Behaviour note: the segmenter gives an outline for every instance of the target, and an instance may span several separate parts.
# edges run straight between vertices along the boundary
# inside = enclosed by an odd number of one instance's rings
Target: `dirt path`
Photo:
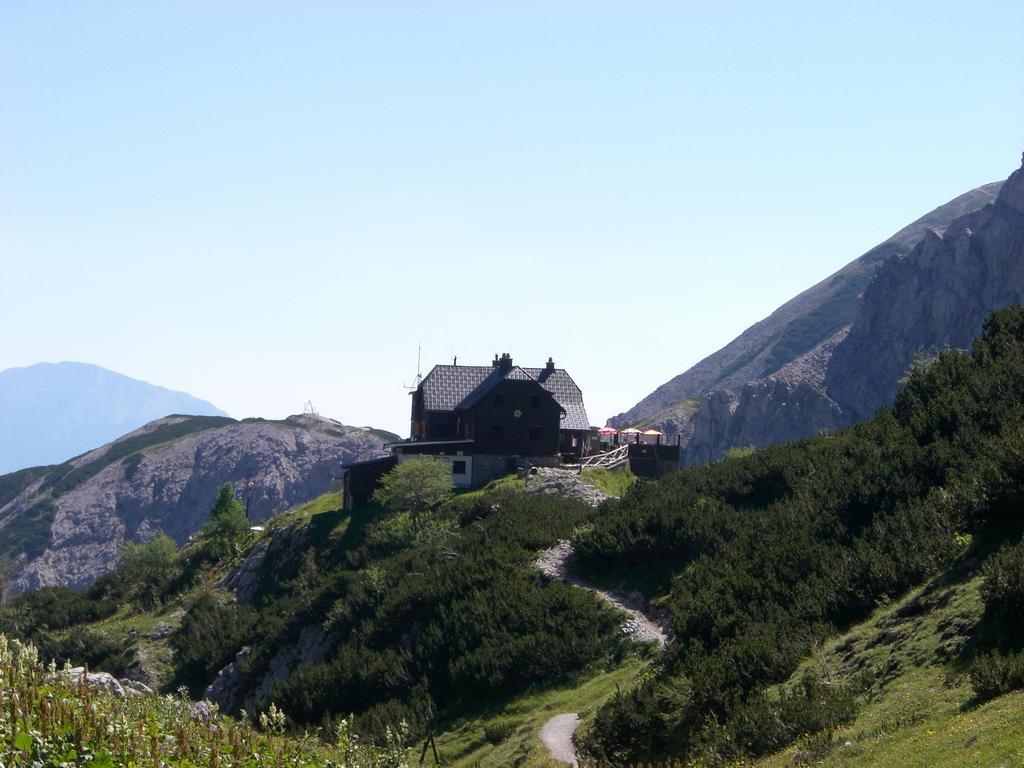
[[[670,640],[670,629],[667,625],[644,613],[645,605],[642,596],[635,594],[627,594],[621,591],[600,589],[569,573],[568,567],[574,554],[571,542],[561,539],[556,545],[542,552],[534,565],[548,578],[560,580],[577,587],[591,591],[616,608],[628,614],[629,618],[621,625],[622,632],[636,642],[656,642],[661,647]]]
[[[540,739],[548,749],[551,756],[556,761],[578,767],[575,748],[572,741],[575,733],[580,724],[580,719],[576,713],[567,713],[554,716],[541,728]]]

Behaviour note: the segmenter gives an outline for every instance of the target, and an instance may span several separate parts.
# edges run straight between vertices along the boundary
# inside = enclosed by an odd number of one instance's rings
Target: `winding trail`
[[[617,609],[626,613],[629,617],[621,626],[622,632],[635,642],[655,642],[662,647],[670,640],[671,630],[667,623],[658,621],[655,617],[645,613],[645,602],[640,594],[628,594],[622,591],[601,589],[569,573],[569,565],[575,554],[571,543],[567,540],[559,540],[555,546],[543,551],[534,564],[547,578],[563,581],[571,585],[594,592],[599,597]]]
[[[622,632],[634,642],[654,642],[663,647],[671,638],[670,627],[644,612],[645,602],[641,595],[630,595],[620,591],[601,589],[571,574],[568,568],[575,554],[571,542],[560,539],[556,545],[542,552],[534,564],[548,579],[563,581],[573,586],[591,591],[615,608],[627,614],[628,618],[621,625]],[[553,760],[578,767],[573,737],[581,722],[576,713],[564,713],[552,717],[541,729],[540,738]]]
[[[580,724],[580,719],[576,713],[567,713],[554,716],[542,727],[540,734],[540,739],[548,749],[551,756],[554,760],[576,767],[578,762],[572,740],[574,735]]]

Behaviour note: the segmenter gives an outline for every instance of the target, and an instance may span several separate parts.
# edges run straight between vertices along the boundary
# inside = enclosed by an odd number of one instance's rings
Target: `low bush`
[[[1024,652],[1016,652],[1002,653],[997,650],[979,654],[972,662],[969,669],[972,688],[978,699],[984,701],[1006,693],[1024,688]]]
[[[246,638],[250,636],[255,618],[253,612],[245,606],[223,602],[212,592],[207,591],[200,594],[188,609],[180,626],[169,639],[174,652],[175,685],[184,685],[192,696],[199,697],[218,671],[232,660]]]
[[[1024,541],[1013,546],[1005,546],[987,560],[983,567],[984,579],[980,595],[985,605],[986,618],[1000,625],[1000,629],[1014,640],[1024,640]]]

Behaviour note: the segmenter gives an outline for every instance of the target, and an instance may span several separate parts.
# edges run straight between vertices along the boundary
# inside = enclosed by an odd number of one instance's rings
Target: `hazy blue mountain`
[[[172,414],[225,416],[223,412],[210,403],[188,395],[131,378],[94,365],[74,362],[46,363],[0,371],[0,474],[28,467],[58,463],[108,442],[155,419]]]

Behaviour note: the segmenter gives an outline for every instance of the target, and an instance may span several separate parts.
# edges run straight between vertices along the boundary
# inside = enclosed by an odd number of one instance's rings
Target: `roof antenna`
[[[421,342],[418,342],[417,353],[417,372],[412,386],[403,384],[403,388],[410,392],[417,390],[422,380],[421,369]]]

